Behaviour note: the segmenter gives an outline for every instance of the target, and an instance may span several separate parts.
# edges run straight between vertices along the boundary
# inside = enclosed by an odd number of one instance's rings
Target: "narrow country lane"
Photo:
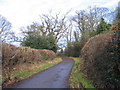
[[[65,57],[61,63],[49,69],[39,73],[30,78],[19,82],[14,84],[14,85],[9,86],[8,88],[67,88],[69,87],[69,83],[68,81],[70,72],[71,72],[72,67],[74,63],[74,61],[70,59],[66,58]]]

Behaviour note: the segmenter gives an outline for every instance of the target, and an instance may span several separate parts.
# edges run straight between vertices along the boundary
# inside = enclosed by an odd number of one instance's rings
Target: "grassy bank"
[[[3,78],[3,82],[5,82],[4,84],[4,88],[5,87],[8,85],[21,80],[28,78],[35,74],[39,72],[47,69],[61,62],[63,60],[60,58],[56,58],[53,60],[48,60],[44,62],[39,63],[41,64],[36,64],[36,68],[32,68],[32,67],[28,70],[29,69],[25,70],[25,69],[21,71],[22,70],[13,70],[10,74],[10,80],[6,82],[4,80],[6,80],[6,77],[3,76],[2,78]],[[21,67],[22,69],[22,66]]]
[[[83,63],[82,59],[78,58],[75,58],[71,57],[75,62],[73,67],[72,70],[70,77],[70,87],[73,88],[94,88],[94,86],[90,83],[92,82],[88,80],[84,77],[86,76],[81,72],[81,67]]]

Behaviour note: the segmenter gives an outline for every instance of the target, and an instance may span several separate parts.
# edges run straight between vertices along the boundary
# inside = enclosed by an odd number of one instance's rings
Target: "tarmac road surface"
[[[64,58],[62,62],[57,65],[55,65],[55,66],[44,71],[32,76],[32,77],[22,81],[16,83],[6,88],[69,88],[69,84],[68,79],[69,81],[69,75],[71,71],[72,67],[74,63],[74,61],[68,58]]]

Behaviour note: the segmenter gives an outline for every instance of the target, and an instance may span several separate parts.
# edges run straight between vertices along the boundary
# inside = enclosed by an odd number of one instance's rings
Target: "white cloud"
[[[110,7],[117,6],[119,1],[120,0],[110,0],[110,1],[100,6],[106,7]]]
[[[38,20],[38,15],[46,13],[48,13],[49,10],[52,10],[54,12],[62,11],[60,12],[64,13],[69,10],[72,9],[74,10],[72,11],[83,9],[86,7],[91,5],[94,4],[101,2],[104,2],[105,0],[2,0],[2,2],[0,2],[0,14],[7,18],[13,25],[13,29],[18,31],[21,26],[25,26],[28,25],[34,21]],[[110,6],[117,2],[119,0],[106,0],[106,3],[105,2],[104,6]]]
[[[0,14],[1,14],[5,17],[11,22],[12,22],[14,29],[16,29],[20,27],[28,24],[38,19],[38,15],[41,14],[45,13],[52,9],[54,11],[61,11],[65,12],[67,10],[71,7],[75,7],[76,4],[73,4],[73,0],[67,1],[69,0],[6,0],[3,2],[4,3],[0,5]],[[74,2],[78,2],[78,0],[74,0]]]

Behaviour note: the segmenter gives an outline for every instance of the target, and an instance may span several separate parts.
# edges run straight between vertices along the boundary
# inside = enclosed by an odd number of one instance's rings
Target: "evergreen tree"
[[[96,32],[96,34],[99,34],[105,31],[108,31],[111,26],[111,24],[107,24],[104,20],[104,18],[101,18],[101,22],[100,23],[97,27]]]
[[[29,35],[25,38],[21,44],[23,46],[28,46],[32,48],[39,49],[46,49],[53,50],[55,53],[57,50],[57,48],[55,44],[55,40],[53,36],[48,36],[44,37],[40,36],[36,36],[32,34],[27,34]]]

